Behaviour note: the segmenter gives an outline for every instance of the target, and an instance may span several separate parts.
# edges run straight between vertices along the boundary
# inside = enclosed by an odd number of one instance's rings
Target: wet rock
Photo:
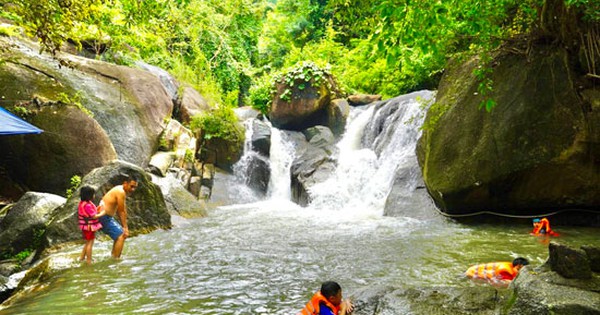
[[[263,122],[259,120],[253,120],[251,129],[252,127],[253,129],[251,143],[252,150],[257,152],[266,157],[270,157],[271,135],[271,130],[269,126]]]
[[[549,262],[551,269],[566,278],[581,279],[590,279],[592,275],[589,258],[584,250],[570,248],[570,247],[553,242],[549,244]]]
[[[254,189],[263,195],[267,193],[270,176],[271,172],[270,165],[267,159],[261,156],[256,154],[257,155],[250,155],[249,158],[247,171],[246,178],[246,184],[250,187]]]
[[[348,102],[344,99],[336,99],[331,101],[328,108],[328,114],[327,125],[333,133],[337,136],[341,136],[344,132],[346,124],[347,119],[349,115],[349,110],[350,110]]]
[[[468,287],[464,288],[454,287],[443,287],[409,288],[405,289],[388,287],[379,289],[368,288],[352,295],[355,307],[354,315],[393,314],[421,314],[425,315],[434,314],[462,314],[466,315],[475,314],[497,314],[503,302],[507,300],[509,294],[507,290],[499,291],[491,287]]]
[[[511,286],[514,290],[511,298],[504,308],[506,313],[510,315],[536,315],[540,314],[544,315],[557,314],[565,315],[578,314],[600,314],[600,278],[596,275],[589,279],[567,279],[554,272],[550,271],[548,267],[542,267],[535,269],[526,266],[519,272],[519,276],[514,280]]]
[[[335,142],[335,138],[333,132],[328,127],[324,126],[315,126],[302,131],[310,145],[331,151],[333,149],[329,146],[333,146]]]
[[[582,246],[581,249],[586,253],[590,263],[591,270],[595,272],[600,272],[600,247],[586,246]]]

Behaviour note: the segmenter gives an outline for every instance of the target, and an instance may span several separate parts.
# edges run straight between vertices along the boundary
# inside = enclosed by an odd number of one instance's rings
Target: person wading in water
[[[102,225],[102,231],[114,240],[112,252],[112,258],[120,259],[125,240],[129,235],[129,231],[127,223],[127,219],[126,196],[131,193],[137,188],[138,184],[137,178],[128,175],[122,174],[123,178],[122,184],[114,187],[104,195],[98,207],[98,211],[104,211],[106,215],[99,218]],[[116,221],[114,217],[117,213],[121,224]]]

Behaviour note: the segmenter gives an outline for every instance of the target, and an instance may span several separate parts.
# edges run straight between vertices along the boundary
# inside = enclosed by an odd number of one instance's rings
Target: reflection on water
[[[392,285],[398,287],[443,285],[464,286],[474,285],[461,276],[470,264],[499,260],[509,260],[523,255],[536,267],[547,259],[547,244],[528,234],[530,226],[488,226],[468,227],[441,220],[421,220],[402,218],[344,216],[343,212],[300,208],[290,203],[263,202],[217,209],[211,212],[208,218],[193,220],[188,224],[166,231],[159,231],[128,240],[122,262],[109,259],[110,241],[98,241],[94,255],[96,262],[91,266],[74,266],[57,275],[44,287],[0,312],[0,314],[294,314],[324,280],[334,279],[342,284],[347,295],[368,286]],[[592,244],[598,245],[597,230],[555,227],[562,233],[560,241],[570,245]],[[68,255],[74,262],[80,248],[76,248]]]

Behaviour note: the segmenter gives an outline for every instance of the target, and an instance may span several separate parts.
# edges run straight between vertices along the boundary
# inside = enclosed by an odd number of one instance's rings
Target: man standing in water
[[[111,237],[114,241],[112,252],[112,257],[117,259],[121,257],[122,252],[125,240],[129,235],[129,231],[127,221],[126,196],[132,192],[138,187],[138,179],[127,175],[123,174],[123,184],[114,187],[104,195],[99,205],[98,210],[99,212],[103,210],[105,211],[106,215],[99,218],[102,225],[102,231]],[[114,219],[115,214],[118,214],[121,225]]]

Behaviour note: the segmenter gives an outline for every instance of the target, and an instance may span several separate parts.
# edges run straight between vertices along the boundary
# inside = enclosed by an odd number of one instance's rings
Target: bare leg
[[[83,247],[82,252],[79,258],[79,261],[83,261],[85,258],[87,251],[87,240]]]
[[[86,243],[87,248],[86,250],[87,260],[86,260],[88,264],[91,264],[92,256],[92,251],[94,240],[94,239],[90,240]]]
[[[125,235],[123,234],[122,234],[114,241],[112,253],[113,258],[119,259],[121,256],[122,251],[124,246],[125,239]]]

